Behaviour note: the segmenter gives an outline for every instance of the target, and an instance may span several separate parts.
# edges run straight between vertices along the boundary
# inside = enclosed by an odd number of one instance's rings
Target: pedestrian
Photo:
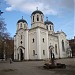
[[[53,60],[55,60],[55,56],[53,52],[52,54],[52,59],[51,60],[53,65],[55,65],[55,61]]]
[[[10,65],[12,63],[12,59],[10,57]]]

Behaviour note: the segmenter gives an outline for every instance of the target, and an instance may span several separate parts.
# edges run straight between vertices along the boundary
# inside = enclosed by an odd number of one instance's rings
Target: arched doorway
[[[25,60],[25,48],[23,46],[19,46],[17,50],[18,50],[18,58],[16,58],[20,61]]]
[[[23,50],[21,48],[20,50],[20,60],[23,60],[24,58]]]

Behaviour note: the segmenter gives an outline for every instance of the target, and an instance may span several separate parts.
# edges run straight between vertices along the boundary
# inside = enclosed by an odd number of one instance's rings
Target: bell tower
[[[53,34],[54,32],[54,25],[50,20],[49,22],[48,17],[46,17],[46,21],[44,23],[46,26],[46,28],[49,32],[49,34]]]
[[[26,21],[26,20],[23,19],[23,17],[22,15],[22,19],[18,20],[17,25],[17,31],[21,29],[28,29],[28,25]]]
[[[44,22],[44,15],[39,9],[38,11],[38,7],[37,10],[32,13],[31,16],[31,27],[33,28],[39,26],[40,27],[44,27],[45,29]]]

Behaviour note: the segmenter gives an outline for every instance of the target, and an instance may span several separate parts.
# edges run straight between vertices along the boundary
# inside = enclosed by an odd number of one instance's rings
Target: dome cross
[[[38,7],[35,8],[38,10]]]
[[[48,17],[46,17],[47,22],[48,21]]]
[[[23,15],[22,18],[23,20]]]

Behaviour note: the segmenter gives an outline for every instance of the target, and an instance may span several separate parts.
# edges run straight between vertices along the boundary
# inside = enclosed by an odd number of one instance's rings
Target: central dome
[[[36,13],[43,14],[42,11],[38,10],[35,11],[31,14],[33,15],[34,14],[35,16]]]

